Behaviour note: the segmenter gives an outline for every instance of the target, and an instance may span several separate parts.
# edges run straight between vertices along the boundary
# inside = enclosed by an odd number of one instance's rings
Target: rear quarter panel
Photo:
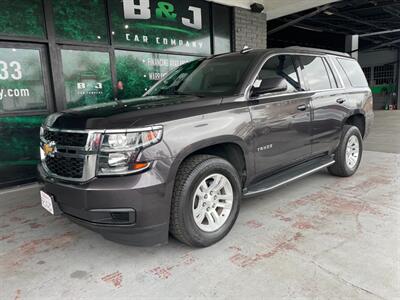
[[[346,106],[348,110],[348,115],[344,121],[343,125],[346,123],[347,119],[353,115],[358,114],[362,114],[365,118],[365,129],[364,138],[366,138],[370,131],[373,124],[374,119],[373,104],[373,96],[370,88],[356,88],[352,89],[349,89],[347,93],[347,101]]]

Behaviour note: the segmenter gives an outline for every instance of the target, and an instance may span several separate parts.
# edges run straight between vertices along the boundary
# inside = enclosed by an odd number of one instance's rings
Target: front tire
[[[335,153],[335,164],[334,164],[328,168],[329,172],[333,175],[343,177],[348,177],[353,175],[357,170],[360,164],[362,156],[363,148],[363,142],[361,134],[358,128],[354,126],[349,125],[345,125],[343,129],[342,137],[339,145]]]
[[[241,196],[241,187],[239,175],[234,167],[227,161],[219,157],[208,155],[195,155],[185,160],[180,168],[179,168],[175,183],[171,206],[170,232],[178,240],[190,246],[201,247],[207,247],[217,242],[227,235],[231,229],[237,218],[239,211]]]

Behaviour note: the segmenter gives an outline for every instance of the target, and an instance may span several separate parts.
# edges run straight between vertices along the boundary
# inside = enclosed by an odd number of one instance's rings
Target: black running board
[[[318,158],[296,166],[271,176],[243,190],[243,196],[248,197],[255,196],[262,193],[267,192],[274,189],[291,182],[309,175],[318,171],[335,163],[334,159],[331,157],[325,156],[327,157]]]

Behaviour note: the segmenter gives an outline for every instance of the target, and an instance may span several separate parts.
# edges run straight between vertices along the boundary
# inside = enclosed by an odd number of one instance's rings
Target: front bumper
[[[150,246],[167,243],[168,237],[170,202],[169,185],[163,181],[163,176],[154,168],[144,173],[130,176],[96,178],[86,184],[73,184],[56,180],[48,176],[40,164],[38,170],[44,184],[43,191],[53,196],[62,213],[73,221],[83,226],[101,234],[104,238],[121,243],[139,246]]]

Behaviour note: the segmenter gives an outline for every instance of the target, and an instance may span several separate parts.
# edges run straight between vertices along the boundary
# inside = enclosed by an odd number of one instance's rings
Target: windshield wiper
[[[192,93],[186,93],[178,91],[174,91],[173,94],[174,95],[190,96],[194,96],[196,97],[203,98],[206,96]]]

